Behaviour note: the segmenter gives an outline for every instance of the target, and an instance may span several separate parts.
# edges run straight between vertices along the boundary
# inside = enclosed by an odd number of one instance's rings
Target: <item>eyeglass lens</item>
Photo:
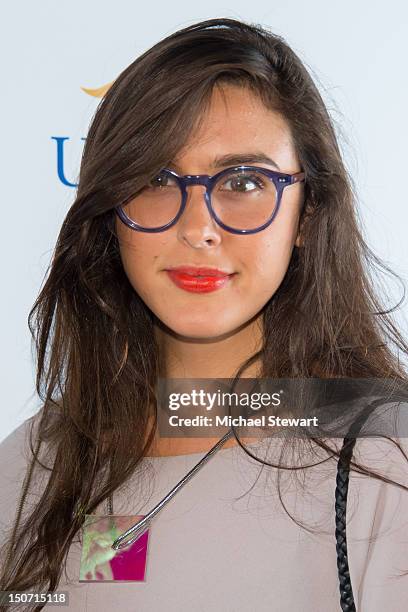
[[[237,170],[221,176],[215,184],[211,192],[211,202],[213,210],[221,222],[234,229],[255,229],[267,222],[274,212],[277,200],[277,191],[274,183],[271,178],[259,171],[253,170]],[[157,175],[123,207],[124,212],[135,223],[145,228],[156,228],[168,224],[176,217],[182,202],[182,191],[176,179],[168,173],[162,171]]]

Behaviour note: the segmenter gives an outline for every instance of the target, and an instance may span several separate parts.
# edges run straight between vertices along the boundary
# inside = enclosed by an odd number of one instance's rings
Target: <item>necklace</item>
[[[145,581],[149,535],[152,520],[157,514],[176,494],[205,464],[234,433],[231,428],[184,476],[146,515],[115,515],[113,509],[113,498],[111,493],[107,500],[107,515],[85,515],[83,530],[82,551],[79,582],[99,581]]]
[[[85,515],[80,576],[80,581],[145,581],[147,550],[150,522],[154,517],[228,439],[235,433],[230,429],[169,492],[147,515],[127,516],[114,515],[112,494],[107,500],[108,516]],[[382,399],[367,406],[362,415],[350,428],[349,432],[344,438],[338,461],[335,496],[335,512],[336,528],[335,532],[338,572],[340,591],[340,605],[343,611],[356,612],[348,562],[346,528],[346,513],[350,463],[357,435],[367,414]]]

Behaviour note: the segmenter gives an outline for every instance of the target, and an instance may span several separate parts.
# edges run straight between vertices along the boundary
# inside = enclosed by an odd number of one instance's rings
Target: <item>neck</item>
[[[155,327],[155,334],[161,359],[161,376],[168,378],[230,378],[234,376],[242,364],[262,348],[263,330],[261,314],[259,314],[236,330],[214,338],[191,338],[178,335],[159,323]],[[256,362],[247,367],[242,373],[242,377],[250,378],[259,375],[260,367],[260,358],[257,358]]]
[[[234,331],[214,338],[192,338],[184,337],[174,333],[159,322],[155,327],[155,334],[158,345],[160,357],[160,376],[166,378],[233,378],[243,363],[258,352],[262,346],[263,332],[262,315],[258,315]],[[156,437],[149,451],[149,456],[156,456],[177,455],[204,452],[210,450],[221,436],[217,438],[162,438],[156,430]],[[261,376],[261,360],[258,356],[255,361],[246,368],[240,376],[244,378],[255,378]],[[238,445],[233,436],[223,444],[223,449]]]

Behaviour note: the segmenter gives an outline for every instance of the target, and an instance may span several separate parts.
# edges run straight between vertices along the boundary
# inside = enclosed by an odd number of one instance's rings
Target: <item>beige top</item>
[[[78,542],[72,543],[67,562],[68,583],[63,572],[59,591],[68,591],[70,599],[69,609],[77,611],[118,610],[122,612],[147,611],[179,612],[183,610],[236,612],[254,610],[261,612],[340,612],[335,536],[334,505],[336,462],[330,461],[305,473],[304,487],[300,488],[299,481],[285,479],[283,495],[288,510],[317,533],[311,533],[296,525],[285,513],[277,496],[275,470],[259,464],[238,446],[219,450],[154,519],[150,531],[146,576],[145,582],[78,583],[81,547]],[[408,568],[408,492],[389,484],[352,473],[350,480],[347,529],[350,572],[358,612],[400,612],[408,607],[408,575],[401,578],[393,577]],[[114,514],[146,514],[206,452],[187,455],[144,458],[142,479],[140,473],[114,496]],[[0,534],[3,540],[12,523],[19,497],[28,454],[26,421],[0,445]],[[360,458],[408,486],[408,464],[390,442],[379,438],[358,440]],[[407,440],[401,439],[402,446],[408,451]],[[103,506],[97,513],[107,514]]]

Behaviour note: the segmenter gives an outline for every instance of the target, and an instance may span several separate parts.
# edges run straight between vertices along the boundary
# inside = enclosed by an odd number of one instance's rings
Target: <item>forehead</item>
[[[197,125],[181,150],[173,161],[177,163],[188,160],[192,161],[204,157],[208,159],[245,150],[261,150],[273,157],[279,155],[282,163],[293,163],[293,157],[296,156],[290,128],[284,117],[278,112],[266,107],[260,97],[248,88],[229,84],[215,87],[205,109],[198,119]]]

